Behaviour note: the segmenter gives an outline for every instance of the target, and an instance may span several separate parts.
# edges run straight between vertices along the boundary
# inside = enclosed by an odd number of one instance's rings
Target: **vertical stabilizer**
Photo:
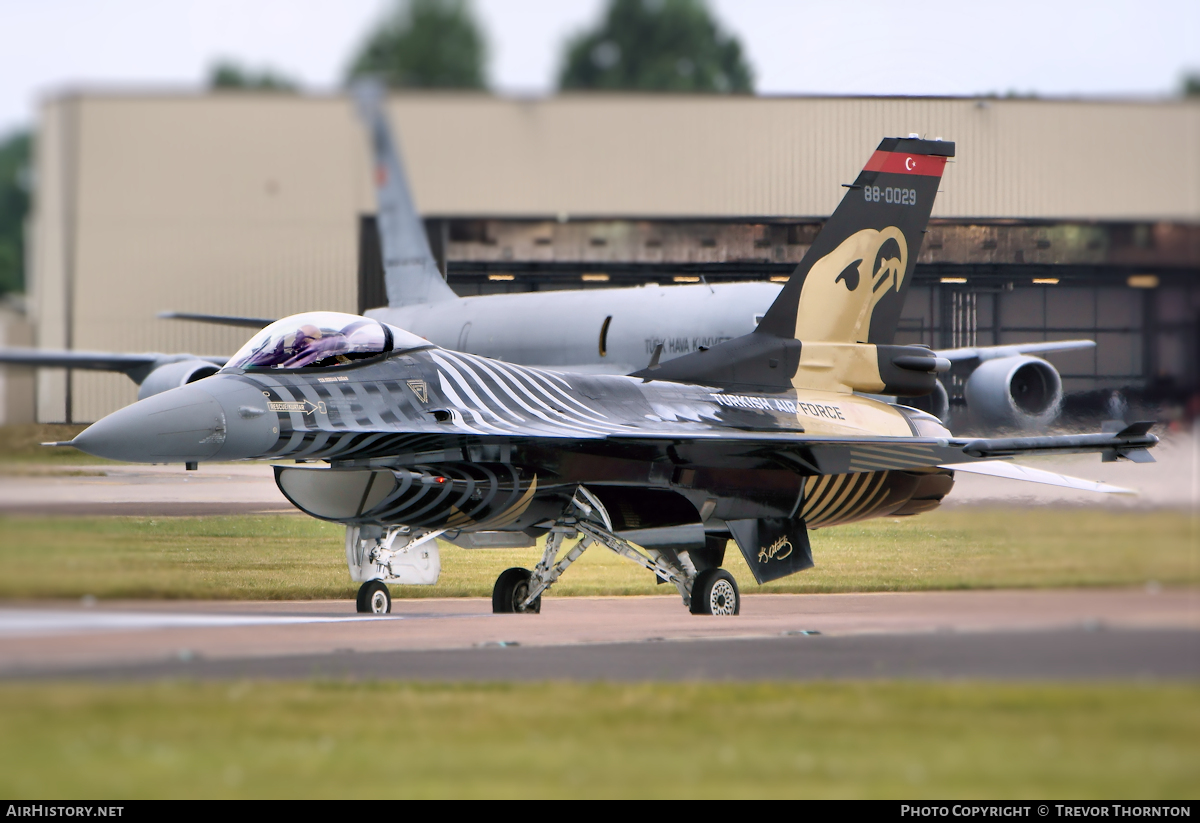
[[[810,342],[891,344],[947,158],[954,156],[954,142],[886,137],[868,161],[757,328],[755,332]]]
[[[442,277],[431,252],[423,224],[415,209],[402,163],[387,118],[385,109],[386,91],[377,80],[360,80],[353,85],[353,92],[360,114],[369,133],[378,205],[378,225],[389,307],[395,307],[453,299],[457,297]]]
[[[937,373],[950,365],[923,348],[891,345],[946,161],[955,154],[954,142],[913,138],[885,138],[856,179],[753,333],[706,350],[678,358],[656,368],[636,373],[641,378],[771,390],[804,389],[920,396],[933,390]]]

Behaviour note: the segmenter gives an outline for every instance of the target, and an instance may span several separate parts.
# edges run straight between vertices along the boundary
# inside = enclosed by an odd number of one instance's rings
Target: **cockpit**
[[[227,363],[225,368],[249,370],[320,368],[342,367],[390,353],[410,350],[431,346],[430,342],[418,336],[370,318],[333,312],[310,312],[281,319],[264,328],[248,341]]]

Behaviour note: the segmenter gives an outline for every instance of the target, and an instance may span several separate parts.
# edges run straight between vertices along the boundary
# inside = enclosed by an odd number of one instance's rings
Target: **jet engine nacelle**
[[[977,420],[991,425],[1017,428],[1031,428],[1049,423],[1057,416],[1062,398],[1062,382],[1057,370],[1044,359],[1026,356],[1012,356],[988,360],[982,363],[973,371],[966,383],[964,393],[969,413]]]
[[[138,394],[139,400],[182,386],[213,375],[219,370],[219,366],[201,359],[195,358],[168,363],[153,369],[140,384]]]

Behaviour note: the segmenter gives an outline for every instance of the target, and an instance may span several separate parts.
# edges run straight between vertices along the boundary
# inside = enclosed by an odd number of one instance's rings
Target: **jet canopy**
[[[310,312],[281,319],[264,328],[247,342],[227,363],[225,367],[248,370],[322,368],[345,366],[388,353],[431,346],[428,340],[370,318],[334,312]]]

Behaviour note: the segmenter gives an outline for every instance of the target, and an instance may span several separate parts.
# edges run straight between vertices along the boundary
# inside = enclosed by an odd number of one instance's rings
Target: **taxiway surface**
[[[742,614],[734,619],[690,616],[675,597],[547,598],[541,615],[493,615],[486,599],[397,600],[390,616],[356,616],[350,602],[200,603],[8,604],[0,608],[0,678],[82,677],[103,679],[212,678],[388,678],[454,680],[780,680],[855,677],[1073,679],[1200,679],[1200,591],[1130,590],[1008,591],[746,596]]]
[[[794,679],[839,677],[1002,678],[1199,678],[1200,674],[1200,592],[1193,590],[996,591],[815,595],[748,595],[737,619],[689,616],[676,597],[546,598],[541,616],[493,615],[483,599],[398,599],[391,617],[359,617],[350,602],[108,603],[0,603],[0,678],[62,677],[127,678],[321,677],[502,680],[515,679]],[[0,513],[40,516],[125,514],[147,516],[296,512],[277,491],[268,464],[221,464],[186,473],[178,466],[9,467],[0,472]],[[1103,495],[960,474],[948,505],[1103,505],[1107,507],[1193,507],[1200,491],[1200,441],[1178,435],[1155,450],[1159,463],[1135,466],[1069,458],[1030,464],[1141,490],[1140,497]]]

